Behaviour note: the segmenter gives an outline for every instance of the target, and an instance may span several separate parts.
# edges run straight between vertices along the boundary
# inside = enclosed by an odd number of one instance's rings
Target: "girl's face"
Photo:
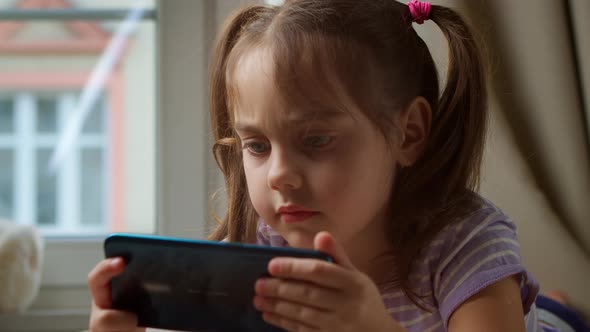
[[[360,110],[324,111],[308,110],[301,106],[290,105],[284,106],[274,84],[272,62],[268,52],[255,50],[245,55],[238,64],[234,77],[239,97],[234,110],[236,130],[239,136],[243,150],[243,163],[251,202],[262,219],[285,238],[292,247],[312,248],[314,235],[322,230],[329,231],[346,248],[370,248],[386,242],[385,231],[388,215],[388,205],[393,185],[396,160],[384,137]]]

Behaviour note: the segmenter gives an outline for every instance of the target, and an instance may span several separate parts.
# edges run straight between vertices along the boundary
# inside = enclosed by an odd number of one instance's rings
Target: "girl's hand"
[[[98,263],[88,276],[88,284],[93,299],[89,327],[90,332],[106,332],[113,331],[122,332],[127,331],[140,332],[145,331],[145,328],[137,328],[137,315],[130,313],[111,309],[111,299],[110,280],[115,276],[123,272],[124,268],[124,261],[120,258],[115,258],[111,259],[106,259]]]
[[[289,258],[275,258],[268,264],[269,273],[275,278],[267,278],[258,280],[255,287],[256,295],[253,303],[257,309],[263,312],[263,319],[268,323],[289,331],[303,332],[314,331],[406,331],[392,319],[386,309],[376,286],[369,277],[357,270],[352,264],[341,247],[328,232],[322,232],[317,234],[314,240],[314,248],[329,255],[335,260],[335,264],[313,259]]]

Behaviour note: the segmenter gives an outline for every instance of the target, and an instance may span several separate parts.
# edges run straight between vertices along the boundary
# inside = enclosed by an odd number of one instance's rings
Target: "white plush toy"
[[[5,220],[0,220],[0,312],[22,312],[28,308],[37,294],[40,286],[43,251],[43,244],[42,239],[35,228],[31,226],[17,225]]]

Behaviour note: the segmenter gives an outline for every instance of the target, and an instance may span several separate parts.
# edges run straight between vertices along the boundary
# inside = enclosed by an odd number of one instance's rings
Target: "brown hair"
[[[435,5],[431,6],[430,19],[438,25],[447,39],[449,48],[449,62],[445,88],[440,95],[436,68],[428,48],[412,27],[412,19],[407,6],[394,0],[292,0],[279,7],[254,6],[243,9],[230,18],[218,41],[212,60],[210,94],[211,124],[215,140],[214,155],[224,175],[228,201],[227,214],[210,238],[217,240],[227,238],[231,241],[254,242],[258,217],[249,200],[238,140],[232,126],[232,107],[236,92],[232,82],[233,72],[240,58],[249,50],[260,47],[269,49],[274,62],[275,80],[286,101],[305,102],[312,107],[322,108],[328,106],[345,107],[344,99],[354,102],[389,141],[397,134],[392,112],[404,110],[417,96],[422,96],[430,103],[433,113],[431,129],[423,155],[415,164],[398,171],[391,205],[395,217],[390,232],[395,251],[396,280],[405,292],[412,292],[408,279],[414,260],[422,249],[442,228],[463,216],[478,203],[473,191],[477,189],[487,122],[486,91],[483,68],[476,41],[463,19],[453,10]]]

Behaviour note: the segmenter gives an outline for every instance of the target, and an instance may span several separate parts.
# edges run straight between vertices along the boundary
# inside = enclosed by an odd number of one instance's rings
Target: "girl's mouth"
[[[286,223],[293,223],[302,222],[318,214],[318,212],[308,211],[299,211],[295,212],[285,213],[280,213],[281,219]]]
[[[318,212],[309,210],[295,205],[282,206],[282,207],[278,209],[278,213],[280,216],[282,221],[286,223],[293,223],[302,222],[318,214]]]

